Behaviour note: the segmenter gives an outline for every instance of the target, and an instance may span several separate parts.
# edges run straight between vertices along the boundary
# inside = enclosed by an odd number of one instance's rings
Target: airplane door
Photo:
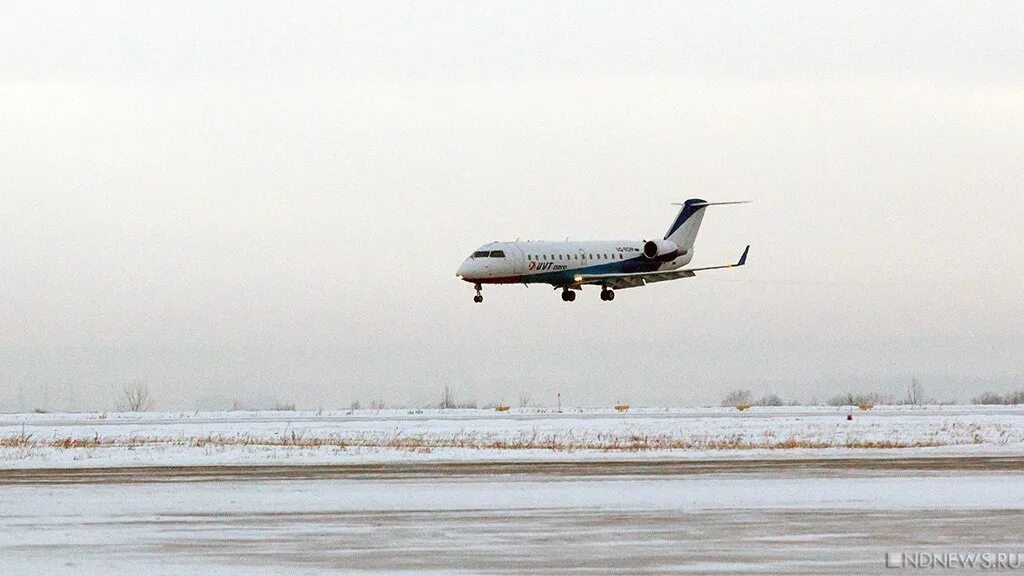
[[[509,243],[507,253],[510,258],[511,258],[512,274],[518,275],[526,273],[526,259],[524,254],[517,243]]]
[[[588,265],[586,258],[586,253],[582,247],[578,249],[579,262],[575,264],[578,268],[582,268]]]

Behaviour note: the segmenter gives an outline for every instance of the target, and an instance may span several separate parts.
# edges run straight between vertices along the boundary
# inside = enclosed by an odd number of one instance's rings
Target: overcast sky
[[[0,409],[110,409],[126,382],[147,381],[161,409],[224,408],[233,402],[338,408],[356,399],[411,405],[433,403],[446,383],[463,399],[514,402],[526,391],[538,402],[589,405],[715,403],[734,387],[809,401],[852,389],[900,393],[915,375],[933,396],[964,401],[984,390],[1024,386],[1024,6],[1020,3],[602,3],[471,3],[61,2],[0,3]],[[752,205],[710,208],[697,240],[694,265],[730,263],[751,243],[749,266],[621,292],[613,303],[601,302],[595,289],[568,305],[550,287],[489,286],[482,306],[453,274],[466,254],[494,239],[640,239],[663,235],[680,200],[754,200]]]

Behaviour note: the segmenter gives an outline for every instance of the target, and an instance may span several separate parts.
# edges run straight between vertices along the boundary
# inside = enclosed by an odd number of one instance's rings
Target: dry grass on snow
[[[721,437],[701,436],[680,438],[670,435],[572,435],[527,435],[511,438],[493,438],[459,434],[443,435],[305,435],[301,433],[277,435],[207,435],[192,437],[134,436],[120,437],[101,436],[40,439],[18,435],[0,439],[0,448],[108,449],[114,448],[126,449],[172,447],[219,448],[245,447],[348,448],[370,448],[421,451],[435,449],[463,449],[516,451],[521,450],[633,452],[669,450],[741,450],[768,449],[772,450],[842,448],[875,449],[930,447],[957,444],[976,444],[984,442],[979,436],[941,439],[936,437],[915,440],[881,439],[872,440],[841,435],[830,438],[809,438],[794,436],[776,438],[769,434],[757,437],[750,437],[738,434]]]

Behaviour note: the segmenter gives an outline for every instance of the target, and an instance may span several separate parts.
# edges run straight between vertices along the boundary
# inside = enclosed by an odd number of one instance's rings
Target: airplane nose
[[[469,271],[469,260],[465,260],[459,267],[456,273],[456,276],[461,279],[468,275]]]

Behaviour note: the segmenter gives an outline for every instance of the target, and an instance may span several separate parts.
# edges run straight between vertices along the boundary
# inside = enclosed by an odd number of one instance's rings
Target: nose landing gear
[[[474,303],[483,303],[483,297],[481,292],[482,288],[481,284],[477,283],[475,286],[476,294],[474,297]]]
[[[602,301],[610,301],[614,299],[615,295],[614,291],[603,287],[600,296]]]

